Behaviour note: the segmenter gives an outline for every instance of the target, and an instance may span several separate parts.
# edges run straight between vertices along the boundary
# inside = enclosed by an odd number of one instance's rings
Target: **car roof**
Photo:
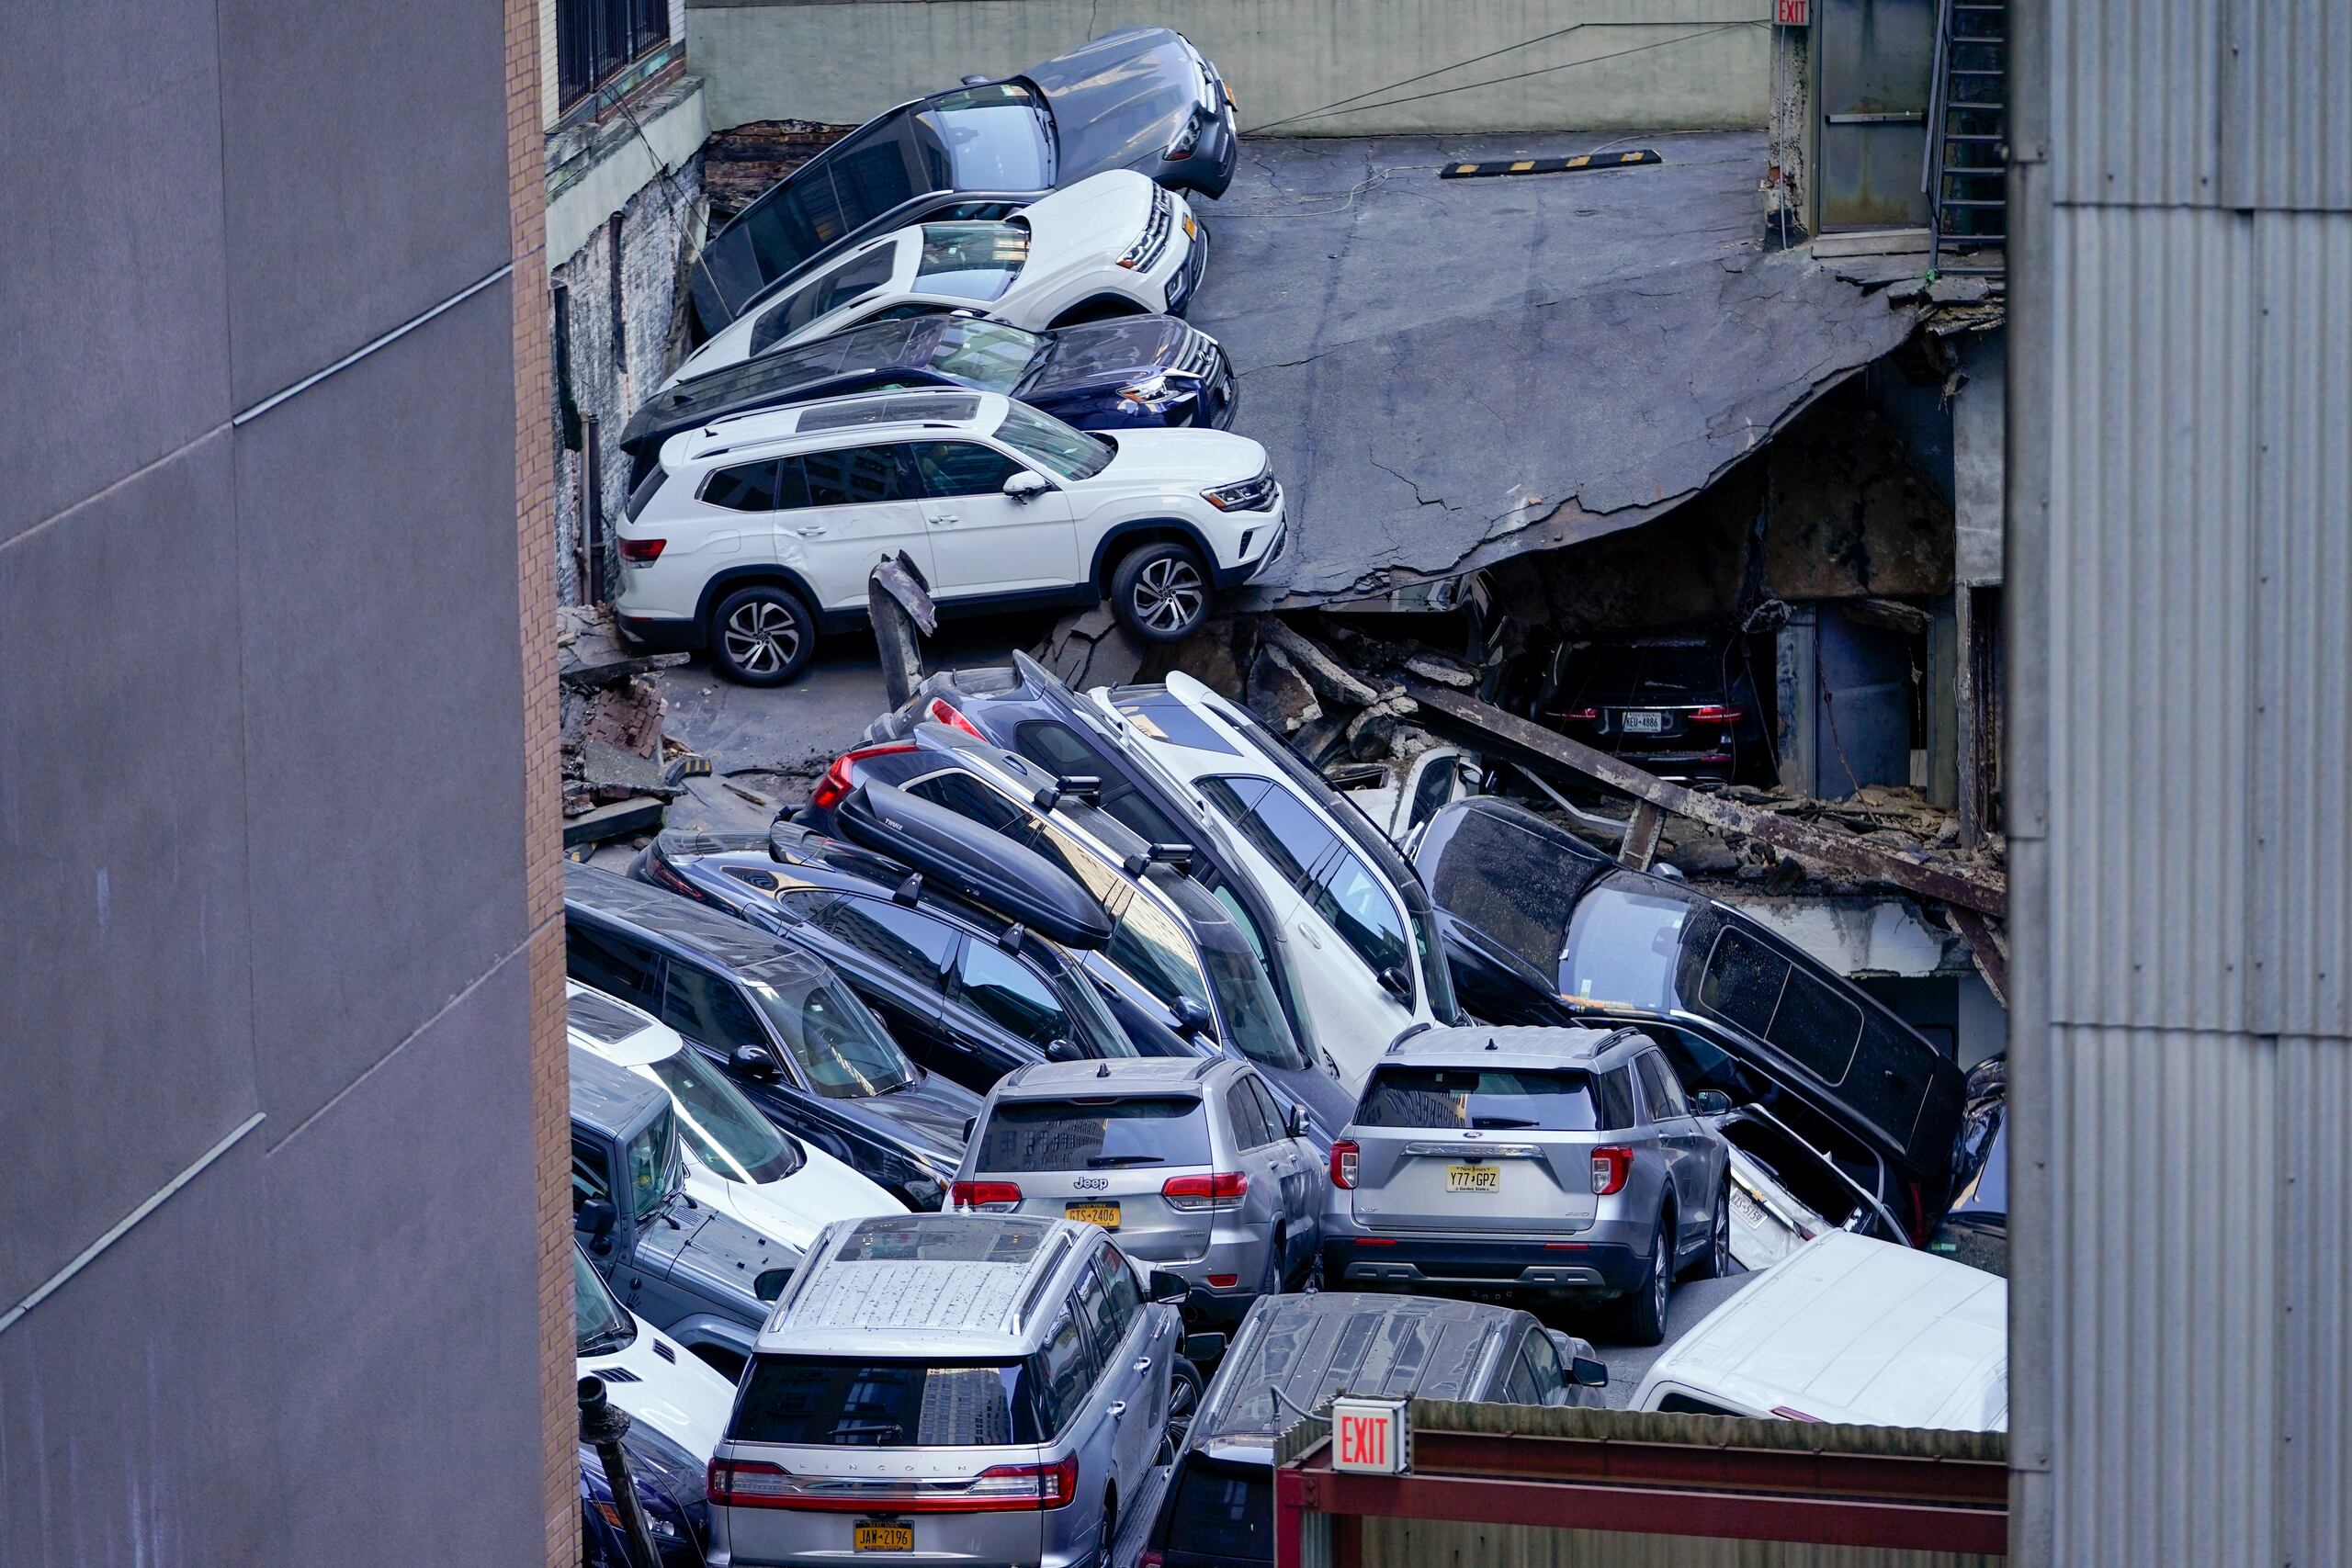
[[[1062,1218],[958,1213],[899,1214],[832,1223],[820,1235],[759,1335],[756,1350],[821,1355],[1021,1355],[1035,1348],[1048,1326],[1059,1296],[1044,1289],[1076,1260],[1089,1257],[1099,1229]]]
[[[994,1088],[998,1100],[1135,1095],[1161,1095],[1192,1091],[1210,1082],[1222,1082],[1246,1069],[1246,1065],[1217,1056],[1181,1057],[1141,1057],[1033,1064],[1015,1070]]]
[[[670,1102],[667,1092],[659,1083],[610,1062],[576,1044],[569,1051],[571,1118],[613,1137],[633,1133]]]
[[[619,438],[625,446],[656,445],[677,434],[726,416],[762,411],[785,403],[816,400],[813,391],[837,380],[880,372],[925,368],[951,314],[941,312],[916,317],[870,321],[714,369],[662,390],[648,398],[631,417]]]
[[[1996,1276],[1907,1247],[1831,1229],[1809,1242],[1736,1294],[1657,1359],[1634,1400],[1638,1408],[1655,1383],[1672,1382],[1752,1410],[1797,1409],[1817,1419],[1876,1425],[1975,1429],[2006,1422],[2007,1282]]]
[[[603,869],[567,862],[565,868],[565,899],[568,906],[668,941],[702,957],[768,978],[807,979],[823,974],[821,961],[739,919],[704,907],[669,891]]]
[[[1647,1043],[1627,1030],[1554,1026],[1439,1026],[1408,1033],[1392,1043],[1384,1060],[1417,1065],[1550,1067],[1588,1066],[1622,1039],[1630,1045]]]
[[[1216,1458],[1237,1457],[1264,1461],[1272,1443],[1302,1417],[1336,1393],[1473,1401],[1490,1392],[1476,1382],[1498,1337],[1532,1320],[1517,1309],[1447,1298],[1321,1292],[1262,1298],[1254,1304],[1204,1398],[1191,1440]]]
[[[905,438],[944,430],[977,435],[992,433],[1004,419],[1010,403],[1002,395],[956,388],[924,388],[861,393],[719,417],[665,444],[662,459],[668,468],[749,456]]]
[[[621,1066],[634,1066],[667,1059],[684,1048],[680,1035],[650,1014],[611,995],[567,979],[567,1022],[571,1044]]]

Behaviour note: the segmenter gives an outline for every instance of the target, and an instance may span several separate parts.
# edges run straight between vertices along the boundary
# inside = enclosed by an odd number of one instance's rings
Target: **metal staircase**
[[[1930,196],[1930,270],[1947,274],[1999,275],[2005,268],[2006,39],[2003,31],[2006,6],[1996,0],[1939,0],[1935,60],[1928,118],[1928,137],[1923,163],[1922,189]]]

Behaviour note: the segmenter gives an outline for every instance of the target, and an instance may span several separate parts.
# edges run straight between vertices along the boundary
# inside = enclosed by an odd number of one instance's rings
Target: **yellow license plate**
[[[1066,1206],[1066,1217],[1078,1222],[1095,1224],[1109,1229],[1117,1229],[1121,1222],[1121,1205],[1116,1202],[1072,1202]]]
[[[1499,1168],[1491,1166],[1453,1165],[1448,1168],[1446,1188],[1447,1191],[1498,1191],[1499,1185]]]
[[[899,1524],[860,1524],[854,1527],[853,1546],[855,1551],[911,1551],[915,1546],[911,1526]]]
[[[1183,228],[1188,239],[1197,238],[1198,227],[1195,219],[1188,215],[1183,220]]]

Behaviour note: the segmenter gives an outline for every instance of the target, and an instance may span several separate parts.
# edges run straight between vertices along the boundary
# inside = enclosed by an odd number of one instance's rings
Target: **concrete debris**
[[[1143,666],[1147,647],[1122,626],[1108,607],[1099,604],[1061,620],[1035,656],[1073,690],[1083,691],[1096,686],[1122,684],[1133,681]]]
[[[1324,716],[1315,693],[1283,648],[1272,639],[1261,639],[1250,666],[1245,698],[1248,705],[1279,734],[1288,737]]]
[[[1351,672],[1342,663],[1279,618],[1268,617],[1260,623],[1261,644],[1277,649],[1319,698],[1356,707],[1367,707],[1381,701],[1383,694]]]
[[[1410,654],[1402,662],[1402,668],[1409,673],[1438,683],[1466,691],[1476,687],[1478,677],[1476,671],[1460,661],[1424,652]]]
[[[631,801],[652,800],[657,806],[683,792],[669,781],[670,759],[663,750],[662,727],[665,706],[659,671],[686,661],[683,654],[641,655],[620,644],[605,610],[566,606],[559,610],[560,768],[566,820],[630,821],[626,813],[615,819],[603,809]],[[615,837],[639,829],[625,826],[603,836]]]
[[[557,639],[560,679],[568,685],[587,691],[688,662],[685,653],[653,653],[633,650],[619,640],[607,612],[597,606],[559,606]]]

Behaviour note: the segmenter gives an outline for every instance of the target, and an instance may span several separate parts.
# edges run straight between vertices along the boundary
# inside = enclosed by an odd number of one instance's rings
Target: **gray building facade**
[[[277,0],[39,1],[15,11],[0,77],[0,193],[9,216],[0,286],[0,1564],[18,1568],[162,1563],[560,1562],[575,1556],[562,1095],[545,329],[536,6],[412,0],[322,7]]]

